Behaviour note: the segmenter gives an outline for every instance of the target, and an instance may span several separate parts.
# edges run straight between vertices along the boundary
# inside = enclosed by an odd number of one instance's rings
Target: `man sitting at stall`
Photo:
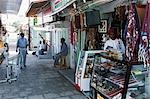
[[[47,51],[47,45],[45,40],[44,39],[42,44],[40,40],[39,51],[39,55],[44,55],[44,52]]]
[[[66,43],[65,44],[65,39],[63,38],[61,38],[61,51],[58,53],[53,57],[54,59],[54,66],[62,65],[61,66],[61,68],[67,67],[66,58],[66,57],[68,53],[68,47]],[[59,65],[59,59],[61,61]]]

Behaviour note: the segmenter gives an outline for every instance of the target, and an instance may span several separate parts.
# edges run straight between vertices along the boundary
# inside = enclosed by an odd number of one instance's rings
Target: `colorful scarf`
[[[139,41],[140,33],[140,27],[139,20],[135,4],[133,3],[132,3],[129,8],[129,11],[127,21],[126,32],[125,30],[126,36],[126,57],[128,61],[135,61],[139,60],[137,59],[138,55],[137,56],[138,52],[139,44],[140,39]]]
[[[147,3],[146,8],[144,19],[143,23],[141,36],[140,39],[139,52],[139,54],[138,57],[139,55],[138,59],[139,61],[143,61],[144,62],[144,66],[146,67],[150,67],[150,3]]]

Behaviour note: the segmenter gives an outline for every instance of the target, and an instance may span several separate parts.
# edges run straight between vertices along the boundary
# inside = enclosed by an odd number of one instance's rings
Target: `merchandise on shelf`
[[[92,51],[81,51],[79,55],[78,61],[76,69],[75,78],[76,88],[80,90],[81,91],[90,91],[90,81],[92,74],[93,68],[94,56],[96,53],[100,53],[102,51],[98,50],[92,50],[94,51],[90,50]]]
[[[119,59],[115,57],[111,57],[113,56],[109,54],[111,52],[102,52],[96,55],[95,55],[93,67],[92,77],[91,81],[91,85],[92,97],[94,97],[94,99],[99,99],[99,97],[102,97],[102,99],[120,99],[127,94],[125,93],[124,95],[125,86],[127,84],[129,89],[131,88],[135,88],[141,86],[143,87],[144,85],[143,81],[140,80],[135,77],[132,71],[126,71],[128,70],[127,68],[128,66],[132,66],[132,64],[128,65],[128,63],[126,61],[122,60],[117,60]],[[129,75],[130,76],[129,79],[125,77],[127,77],[128,72],[131,72],[131,76]],[[103,58],[105,58],[108,60],[103,62]],[[126,97],[133,97],[131,94]]]

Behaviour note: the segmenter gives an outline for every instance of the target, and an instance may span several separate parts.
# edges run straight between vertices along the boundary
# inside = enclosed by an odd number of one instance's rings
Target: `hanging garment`
[[[144,19],[143,23],[142,30],[140,38],[139,52],[138,55],[139,53],[138,57],[139,55],[138,59],[139,61],[143,61],[144,62],[144,66],[146,67],[150,67],[150,3],[147,3],[145,13]]]
[[[139,40],[140,34],[140,27],[139,20],[135,4],[133,3],[132,3],[129,8],[129,10],[127,22],[126,29],[125,28],[126,32],[125,30],[126,38],[126,56],[128,61],[137,61],[139,45],[140,39]]]

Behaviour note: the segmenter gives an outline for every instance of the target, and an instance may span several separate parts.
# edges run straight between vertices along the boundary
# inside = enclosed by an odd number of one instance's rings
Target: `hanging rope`
[[[47,39],[43,39],[45,38],[40,34],[38,35],[42,38],[40,39],[47,41],[45,40]],[[46,46],[47,44],[50,48],[51,46],[46,42]]]

